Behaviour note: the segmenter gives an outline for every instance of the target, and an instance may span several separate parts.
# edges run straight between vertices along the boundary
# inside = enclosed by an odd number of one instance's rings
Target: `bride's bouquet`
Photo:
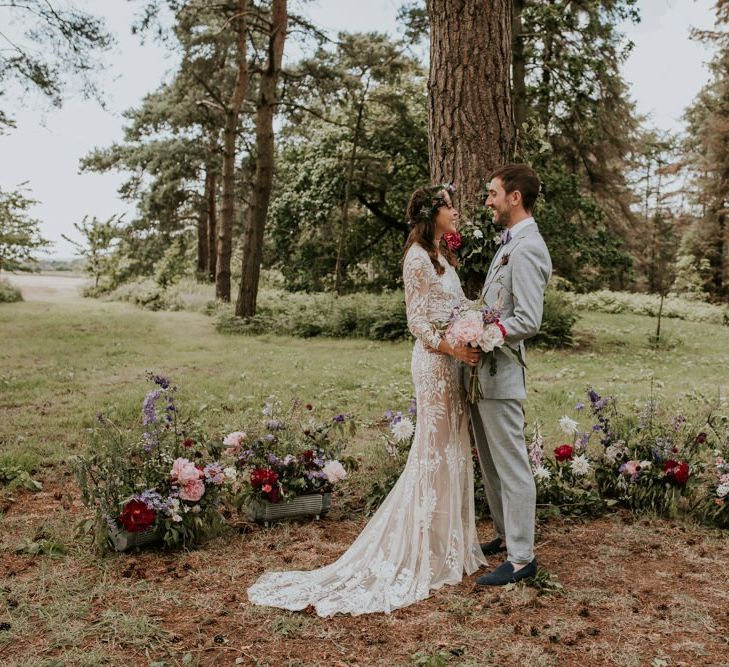
[[[450,345],[468,345],[479,348],[483,353],[479,365],[471,368],[467,398],[470,403],[475,403],[483,396],[478,373],[478,369],[487,359],[489,363],[490,375],[495,375],[497,370],[497,362],[495,350],[499,349],[508,357],[525,368],[526,366],[520,352],[505,344],[503,327],[500,323],[501,312],[498,307],[491,307],[480,299],[473,302],[456,307],[451,315],[446,329],[445,336]]]

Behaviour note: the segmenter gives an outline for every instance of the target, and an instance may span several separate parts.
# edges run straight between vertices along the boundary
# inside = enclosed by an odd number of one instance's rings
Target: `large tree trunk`
[[[247,59],[247,20],[248,0],[238,0],[236,15],[232,23],[235,27],[237,38],[236,58],[237,62],[237,74],[233,93],[225,109],[223,160],[222,206],[217,241],[216,284],[216,298],[229,302],[231,297],[231,273],[230,269],[232,250],[232,232],[235,209],[234,193],[235,187],[236,136],[241,108],[248,84],[249,74]]]
[[[522,13],[525,5],[525,0],[513,0],[512,13],[512,53],[513,57],[512,72],[512,87],[514,119],[518,140],[523,132],[523,126],[526,121],[527,113],[526,70],[526,61],[524,45]]]
[[[209,249],[209,209],[210,168],[206,167],[203,197],[201,204],[198,217],[197,232],[197,251],[196,276],[199,281],[205,281],[207,276],[209,259],[210,254]]]
[[[207,215],[208,253],[206,264],[206,270],[209,281],[214,282],[216,277],[217,255],[216,241],[217,237],[217,173],[212,170],[208,170],[206,174],[205,190],[207,202],[206,211]]]
[[[476,196],[491,171],[512,158],[515,141],[515,134],[510,89],[512,0],[453,0],[447,3],[437,0],[428,0],[427,5],[431,28],[429,94],[430,172],[434,182],[454,180],[459,188],[458,204],[463,211],[476,205]]]
[[[271,12],[271,32],[269,40],[269,55],[267,64],[261,75],[256,115],[256,145],[257,151],[256,168],[247,223],[244,234],[241,283],[235,311],[238,317],[249,317],[255,315],[256,309],[265,224],[272,190],[274,167],[274,134],[273,123],[276,98],[276,88],[281,66],[288,23],[287,0],[273,0]]]

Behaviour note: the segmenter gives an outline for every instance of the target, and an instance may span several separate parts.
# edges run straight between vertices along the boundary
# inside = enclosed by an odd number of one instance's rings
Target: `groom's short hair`
[[[503,165],[496,170],[489,176],[489,181],[495,178],[500,179],[507,194],[517,191],[521,192],[524,209],[528,212],[532,212],[540,190],[540,181],[536,173],[529,165],[520,163]]]

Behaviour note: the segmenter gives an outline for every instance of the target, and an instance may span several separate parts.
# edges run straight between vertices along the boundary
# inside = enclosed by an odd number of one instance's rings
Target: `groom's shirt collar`
[[[512,239],[521,231],[526,227],[531,224],[537,224],[534,218],[530,216],[514,225],[514,226],[510,228],[511,236]]]

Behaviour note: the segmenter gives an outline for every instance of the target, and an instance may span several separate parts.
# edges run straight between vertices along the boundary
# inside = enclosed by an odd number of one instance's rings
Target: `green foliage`
[[[545,293],[544,308],[541,328],[538,334],[532,339],[534,343],[547,347],[555,348],[571,346],[574,342],[573,333],[573,328],[578,318],[577,309],[566,295],[556,289],[548,288]]]
[[[5,40],[11,47],[0,52],[0,89],[5,89],[12,80],[23,90],[37,90],[56,106],[60,106],[66,89],[71,86],[71,82],[86,95],[101,97],[93,78],[101,66],[94,56],[110,48],[113,41],[104,24],[103,20],[69,3],[60,4],[37,0],[25,0],[21,2],[4,3],[0,9]],[[0,109],[0,126],[13,124]]]
[[[30,473],[19,466],[7,463],[0,462],[0,488],[5,487],[9,490],[20,488],[31,491],[38,491],[42,489],[42,484],[31,477]]]
[[[569,294],[568,298],[579,308],[599,312],[616,314],[621,313],[631,313],[656,317],[660,306],[660,296],[654,295],[602,290],[587,294]],[[729,324],[729,311],[724,307],[678,297],[668,297],[664,301],[662,317],[671,318],[688,321],[721,324]]]
[[[97,292],[104,287],[100,283],[101,278],[106,278],[106,287],[112,286],[115,282],[115,270],[116,260],[113,255],[121,235],[121,217],[112,216],[105,221],[101,221],[94,216],[90,221],[86,215],[80,223],[74,223],[74,228],[83,237],[83,242],[78,242],[63,234],[63,238],[74,246],[76,250],[84,259],[84,269],[94,280],[93,292]]]
[[[0,188],[0,270],[9,271],[29,270],[27,263],[33,261],[33,252],[48,247],[51,243],[40,235],[40,221],[30,217],[28,211],[38,202],[25,196],[22,188],[15,191],[6,191]]]
[[[21,301],[23,300],[21,291],[6,279],[0,278],[0,303],[9,303]]]
[[[391,288],[399,283],[401,252],[407,229],[404,213],[410,192],[418,185],[429,182],[425,74],[415,60],[404,55],[399,45],[383,34],[341,34],[335,51],[322,49],[296,66],[300,78],[282,104],[288,115],[281,135],[276,187],[270,210],[269,265],[280,268],[290,290],[320,291],[335,286],[338,257],[343,280],[340,291]]]
[[[388,292],[378,295],[362,293],[338,297],[329,293],[305,294],[268,290],[264,290],[261,295],[259,308],[256,316],[243,320],[230,314],[219,315],[216,326],[220,333],[233,333],[256,334],[274,331],[279,334],[306,337],[324,336],[340,338],[344,337],[365,338],[375,340],[397,340],[409,336],[402,292]]]

